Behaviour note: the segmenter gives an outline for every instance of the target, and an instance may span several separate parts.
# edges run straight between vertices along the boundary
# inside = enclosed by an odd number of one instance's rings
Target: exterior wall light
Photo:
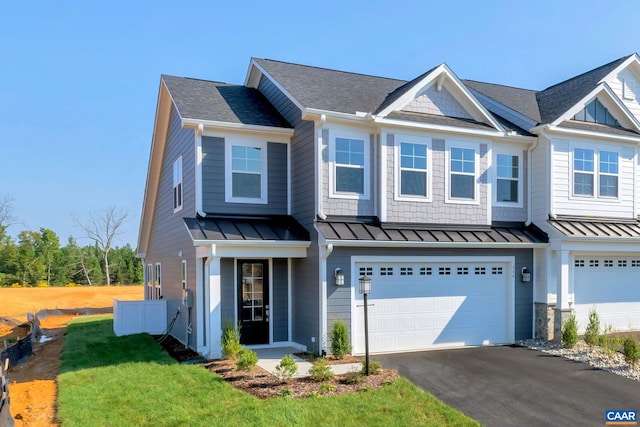
[[[527,283],[531,281],[531,272],[526,268],[528,267],[523,267],[521,271],[521,275],[522,281],[523,283]]]
[[[335,285],[338,286],[343,286],[345,282],[344,274],[341,268],[336,268],[334,273],[335,281]]]

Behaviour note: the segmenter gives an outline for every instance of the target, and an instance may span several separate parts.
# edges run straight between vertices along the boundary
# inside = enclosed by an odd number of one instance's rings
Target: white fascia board
[[[197,129],[199,125],[203,125],[205,133],[212,130],[216,130],[220,129],[224,130],[247,131],[256,132],[279,135],[290,137],[294,135],[294,129],[290,128],[273,127],[269,126],[253,125],[238,123],[225,122],[195,119],[183,118],[182,120],[182,126],[186,128],[192,128]]]
[[[460,242],[417,242],[395,241],[384,241],[384,242],[372,240],[363,241],[345,240],[327,240],[326,242],[337,247],[369,247],[392,248],[434,248],[483,249],[495,248],[504,249],[539,248],[547,247],[547,243],[509,243],[505,242],[495,243],[487,243],[480,242],[476,243]]]
[[[577,252],[584,252],[595,253],[599,252],[616,253],[630,253],[636,255],[640,252],[640,239],[636,238],[604,238],[582,237],[576,237],[568,239],[566,237],[562,239],[552,239],[549,244],[550,249],[553,251],[565,250]]]
[[[623,70],[633,64],[640,69],[640,59],[637,53],[633,53],[630,57],[599,81],[601,83],[608,81],[612,76],[616,76],[618,74]]]
[[[603,133],[577,129],[570,128],[566,128],[555,126],[550,126],[545,130],[550,133],[567,134],[565,135],[580,136],[596,139],[603,139],[621,142],[625,142],[637,144],[640,144],[640,136],[636,137],[612,134],[608,133]]]
[[[615,94],[607,83],[600,83],[597,87],[579,101],[562,115],[550,124],[556,126],[565,121],[569,120],[585,107],[588,102],[603,93],[607,95],[605,96],[618,107],[620,113],[622,113],[627,120],[632,124],[636,131],[640,132],[640,123],[619,98]]]
[[[284,87],[280,85],[278,81],[271,76],[265,69],[256,62],[254,58],[251,59],[250,68],[254,67],[260,71],[262,75],[266,77],[301,111],[304,111],[304,106],[287,91]]]
[[[483,94],[472,89],[470,90],[478,100],[482,100],[484,101],[483,105],[488,104],[487,110],[501,116],[507,116],[506,119],[526,130],[531,128],[537,125],[537,122],[521,113],[506,106]]]
[[[362,113],[356,112],[355,114],[349,113],[326,110],[315,108],[306,108],[303,110],[302,119],[305,120],[316,120],[324,115],[327,119],[334,119],[346,121],[350,121],[363,122],[367,123],[372,121],[372,116],[367,113]]]
[[[170,117],[171,107],[174,104],[169,91],[162,79],[160,83],[151,145],[147,172],[147,176],[143,199],[142,211],[140,221],[137,250],[146,253],[148,242],[150,236],[152,223],[154,216],[162,163],[162,159],[166,142]],[[179,116],[180,112],[176,109]]]
[[[307,258],[307,250],[311,242],[304,242],[260,241],[256,242],[246,241],[236,242],[208,240],[197,240],[193,242],[195,246],[204,248],[215,247],[215,256],[220,257],[269,258]]]
[[[407,128],[412,128],[423,129],[441,132],[454,133],[466,135],[478,135],[494,137],[502,137],[506,136],[506,132],[502,131],[488,131],[476,129],[470,129],[450,126],[413,122],[408,122],[403,120],[391,119],[380,117],[375,117],[374,121],[380,125],[395,126]]]

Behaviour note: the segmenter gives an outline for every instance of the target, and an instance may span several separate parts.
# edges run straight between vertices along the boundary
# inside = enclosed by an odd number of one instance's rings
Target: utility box
[[[167,327],[167,300],[154,300],[126,301],[114,300],[113,315],[114,313],[114,335],[119,336],[141,333],[147,333],[153,335],[159,335],[164,333]]]

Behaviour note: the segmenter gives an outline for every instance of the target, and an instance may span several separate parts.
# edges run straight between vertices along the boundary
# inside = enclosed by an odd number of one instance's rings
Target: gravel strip
[[[580,362],[596,368],[616,374],[633,380],[640,381],[640,362],[634,370],[627,364],[622,353],[618,352],[609,353],[603,348],[596,346],[591,347],[583,341],[579,341],[573,348],[566,348],[559,344],[549,342],[534,340],[529,340],[522,342],[523,346],[546,353]]]

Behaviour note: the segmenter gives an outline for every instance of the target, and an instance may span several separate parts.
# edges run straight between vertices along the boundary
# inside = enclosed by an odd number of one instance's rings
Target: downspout
[[[320,308],[319,319],[320,323],[319,334],[319,342],[318,349],[320,355],[322,351],[325,350],[326,341],[327,319],[327,259],[333,251],[334,247],[332,243],[324,244],[319,241],[321,258],[320,273]],[[323,242],[324,238],[322,238]]]
[[[326,114],[320,115],[319,127],[317,130],[317,142],[314,146],[315,167],[316,189],[316,213],[319,218],[323,220],[327,218],[323,211],[323,194],[322,190],[323,186],[322,167],[323,164],[322,159],[323,131],[326,123]]]
[[[548,203],[549,201],[549,210],[548,214],[555,218],[554,206],[553,181],[553,163],[552,143],[551,139],[545,131],[550,126],[546,125],[545,127],[539,130],[539,136],[543,138],[549,145],[549,150],[547,150],[548,161],[544,162],[548,168],[548,174],[549,178],[547,192],[549,196]]]

